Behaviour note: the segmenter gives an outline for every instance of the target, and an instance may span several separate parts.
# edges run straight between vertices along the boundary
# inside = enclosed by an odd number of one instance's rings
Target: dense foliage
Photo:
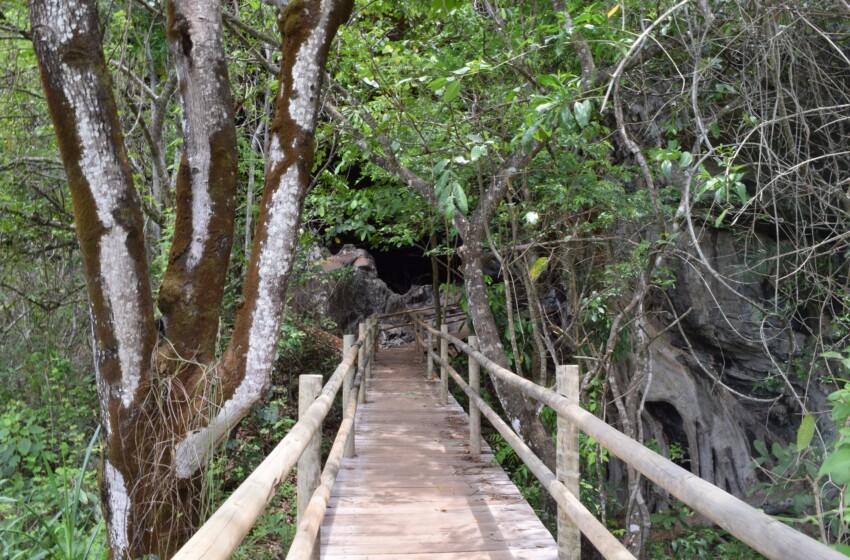
[[[416,247],[462,281],[459,220],[472,220],[495,183],[508,184],[484,230],[489,303],[512,368],[539,383],[550,384],[553,363],[580,362],[584,407],[663,454],[829,543],[847,547],[846,490],[850,480],[850,357],[847,130],[850,84],[849,7],[841,0],[806,3],[729,1],[584,3],[575,1],[442,1],[411,3],[378,0],[360,5],[335,46],[318,143],[317,161],[304,215],[304,244],[355,241],[368,248]],[[38,79],[25,10],[14,3],[0,11],[3,128],[0,161],[0,480],[0,546],[25,558],[37,549],[47,556],[86,557],[80,546],[101,551],[94,458],[98,451],[88,316],[70,206]],[[143,192],[147,235],[163,242],[149,256],[153,275],[163,275],[173,226],[174,187],[182,146],[174,67],[165,46],[163,8],[139,0],[119,6],[102,2],[101,17],[131,165]],[[259,207],[277,70],[276,7],[252,0],[227,4],[225,39],[233,86],[240,155],[237,236],[226,289],[222,328],[232,327]],[[717,531],[699,526],[688,511],[614,461],[591,440],[582,440],[583,499],[615,532],[638,527],[625,536],[652,557],[741,557],[744,553]],[[226,449],[254,455],[287,428],[288,397],[279,386]],[[656,396],[672,361],[682,384],[710,395],[691,411]],[[722,445],[690,435],[723,415],[742,432]],[[294,317],[280,349],[298,348],[300,321]],[[241,476],[222,458],[224,488]],[[517,464],[514,477],[533,496],[534,484]],[[716,465],[726,452],[736,456],[727,469]],[[492,442],[508,464],[510,451]]]

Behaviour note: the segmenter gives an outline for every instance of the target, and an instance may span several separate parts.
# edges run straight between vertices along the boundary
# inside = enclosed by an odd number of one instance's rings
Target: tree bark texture
[[[236,327],[224,355],[216,362],[215,349],[222,295],[233,236],[237,167],[235,124],[223,45],[220,4],[212,0],[173,0],[167,5],[169,49],[178,73],[183,121],[184,150],[178,178],[174,237],[167,268],[157,302],[162,315],[161,338],[155,329],[152,290],[147,264],[141,207],[132,179],[103,52],[94,0],[30,0],[29,7],[37,58],[72,197],[90,300],[97,376],[105,444],[101,478],[103,506],[112,558],[136,558],[150,553],[166,559],[183,544],[198,523],[202,470],[215,446],[246,413],[268,385],[305,194],[314,158],[314,136],[322,76],[331,40],[352,11],[352,0],[293,1],[278,20],[285,41],[263,200]]]

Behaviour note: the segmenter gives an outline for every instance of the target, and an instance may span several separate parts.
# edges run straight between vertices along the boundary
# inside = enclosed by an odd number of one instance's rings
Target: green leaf
[[[541,121],[537,121],[527,128],[521,140],[521,144],[525,147],[528,147],[533,139],[538,130],[541,125]]]
[[[556,89],[562,87],[560,82],[557,77],[557,76],[549,74],[540,74],[535,77],[539,83],[545,87],[550,88]]]
[[[27,438],[23,438],[18,441],[17,445],[18,451],[21,456],[25,456],[28,455],[30,450],[32,446],[32,442]]]
[[[806,414],[803,418],[797,433],[797,451],[800,452],[808,448],[813,438],[815,430],[815,417],[811,414]]]
[[[725,208],[721,213],[716,219],[714,223],[714,228],[719,228],[727,214],[729,210],[728,208]]]
[[[850,403],[845,402],[841,403],[838,403],[834,405],[831,416],[833,421],[834,421],[838,424],[843,424],[850,415]]]
[[[453,185],[453,189],[454,201],[456,205],[458,210],[463,214],[467,214],[468,210],[468,202],[467,197],[463,189],[459,183],[455,182]]]
[[[470,153],[470,159],[474,162],[486,155],[487,151],[487,147],[482,145],[472,146]]]
[[[445,170],[440,177],[435,187],[435,191],[439,199],[443,198],[442,194],[446,185],[447,185],[450,178],[451,174],[450,170]]]
[[[450,102],[458,97],[461,85],[461,80],[454,80],[447,85],[444,93],[443,98],[446,103]]]
[[[573,115],[568,104],[562,105],[559,115],[561,125],[567,128],[572,128],[574,121]]]
[[[529,273],[532,280],[536,280],[545,269],[549,261],[548,257],[539,257],[533,264],[530,268]]]
[[[581,128],[585,128],[589,124],[591,111],[591,104],[589,100],[584,100],[575,104],[573,109],[575,118]]]
[[[447,201],[445,211],[445,217],[447,221],[451,222],[454,216],[455,210],[454,202],[451,197]]]
[[[668,179],[668,180],[672,178],[672,162],[669,160],[664,160],[661,165],[661,171],[663,176]]]
[[[749,196],[747,192],[746,187],[743,183],[739,182],[735,182],[734,189],[739,199],[742,204],[746,204],[749,200]]]
[[[428,87],[433,90],[436,91],[446,86],[448,81],[445,77],[441,77],[433,80],[428,84]]]
[[[840,543],[834,544],[829,547],[847,556],[850,556],[850,545]]]
[[[681,153],[679,160],[680,167],[689,167],[694,160],[693,155],[689,152],[686,151]]]
[[[850,483],[850,447],[841,447],[828,456],[822,465],[818,473],[818,476],[829,474],[834,482],[839,485]]]

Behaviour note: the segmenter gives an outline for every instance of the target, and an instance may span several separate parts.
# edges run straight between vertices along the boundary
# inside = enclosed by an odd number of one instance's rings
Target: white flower
[[[527,213],[526,212],[525,219],[526,223],[530,225],[534,225],[538,223],[540,217],[538,213],[531,211]]]

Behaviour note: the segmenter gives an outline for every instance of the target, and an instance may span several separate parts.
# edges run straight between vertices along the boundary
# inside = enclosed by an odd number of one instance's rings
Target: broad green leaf
[[[811,414],[806,414],[803,418],[797,433],[797,451],[799,452],[808,448],[813,438],[815,430],[815,417]]]
[[[736,182],[734,189],[738,197],[741,204],[746,204],[749,200],[749,196],[747,192],[746,187],[742,182]]]
[[[467,197],[463,189],[459,183],[455,182],[453,185],[453,189],[454,201],[458,210],[463,214],[467,214],[468,210],[468,202]]]
[[[573,115],[568,104],[564,104],[561,109],[559,115],[561,125],[568,129],[572,128],[574,121]]]
[[[21,456],[25,456],[28,455],[32,446],[32,442],[27,438],[23,438],[18,441],[17,445],[18,451]]]
[[[714,228],[719,228],[726,216],[729,210],[728,208],[725,208],[721,213],[716,219],[714,223]]]
[[[534,123],[526,129],[521,140],[522,145],[527,147],[530,144],[538,130],[541,125],[540,121]]]
[[[845,555],[850,557],[850,545],[845,544],[841,543],[830,545],[830,549],[831,548]]]
[[[445,217],[447,221],[451,222],[454,216],[455,211],[454,200],[450,197],[447,202],[445,210]]]
[[[451,178],[451,174],[450,170],[445,170],[440,177],[435,187],[435,191],[438,198],[443,199],[442,193],[444,192],[445,187],[448,183],[449,179]]]
[[[487,147],[482,145],[476,145],[478,146],[473,146],[470,152],[470,159],[474,162],[486,155],[487,151]]]
[[[446,86],[448,81],[445,77],[441,77],[433,80],[428,84],[429,88],[436,91]]]
[[[679,163],[682,167],[689,167],[694,160],[693,155],[689,152],[686,151],[681,153]]]
[[[672,162],[669,160],[664,160],[661,165],[661,171],[663,176],[668,179],[668,180],[672,178]]]
[[[575,104],[573,109],[575,118],[581,128],[585,128],[589,124],[591,111],[591,103],[588,99]]]
[[[828,456],[822,465],[818,473],[818,476],[829,474],[834,482],[839,485],[850,483],[850,447],[841,447]]]
[[[444,101],[448,103],[457,98],[459,94],[461,85],[461,80],[454,80],[447,85],[443,97]]]
[[[850,415],[850,403],[842,402],[834,405],[831,416],[833,421],[840,424],[844,422]]]
[[[536,77],[538,82],[545,87],[550,88],[556,89],[561,87],[561,83],[555,75],[547,74],[541,74]]]

